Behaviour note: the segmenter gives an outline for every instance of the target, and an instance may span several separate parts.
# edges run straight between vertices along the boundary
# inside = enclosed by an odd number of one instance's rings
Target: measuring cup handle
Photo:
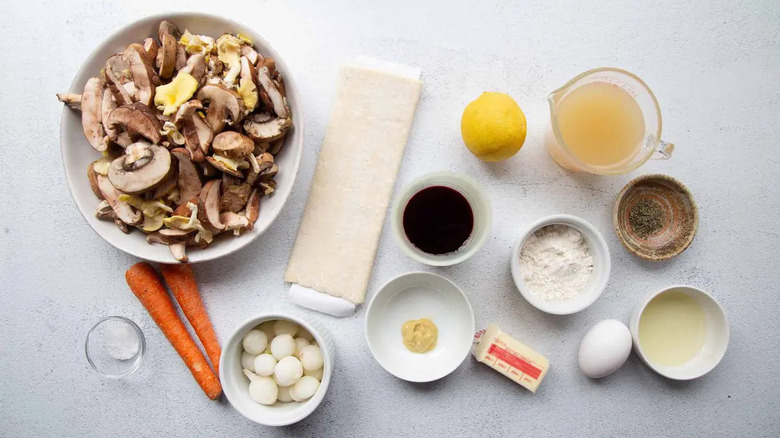
[[[675,147],[674,143],[669,143],[662,140],[659,140],[658,144],[655,150],[655,152],[652,158],[655,159],[661,159],[663,160],[671,158],[673,152]]]

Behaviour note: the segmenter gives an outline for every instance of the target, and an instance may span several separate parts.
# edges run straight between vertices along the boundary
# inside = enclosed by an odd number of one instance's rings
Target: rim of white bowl
[[[554,214],[539,219],[530,225],[515,241],[510,262],[510,269],[515,285],[526,301],[536,308],[544,312],[557,315],[573,314],[582,311],[594,303],[603,293],[608,283],[611,271],[611,258],[608,246],[601,233],[589,222],[579,217],[567,214]],[[519,267],[520,253],[527,238],[544,226],[558,224],[570,226],[578,230],[588,241],[589,247],[595,244],[605,254],[605,263],[601,264],[594,261],[594,274],[597,269],[601,277],[598,283],[586,285],[584,293],[589,293],[587,299],[580,301],[579,305],[571,305],[573,299],[558,301],[547,301],[533,293],[524,281]]]
[[[274,45],[251,27],[240,22],[217,14],[181,11],[172,11],[149,15],[126,24],[107,36],[88,54],[75,74],[69,88],[69,92],[81,93],[81,90],[74,90],[77,79],[85,72],[89,60],[96,57],[99,52],[108,44],[112,43],[117,36],[145,22],[154,22],[166,19],[173,21],[182,18],[199,18],[209,20],[220,20],[231,26],[248,30],[253,33],[252,38],[253,42],[260,41],[273,52],[275,60],[280,71],[284,72],[286,90],[295,97],[296,105],[294,111],[299,113],[293,129],[298,132],[300,146],[294,157],[294,171],[291,188],[287,193],[278,196],[282,196],[282,204],[274,217],[264,226],[259,226],[239,237],[244,237],[244,241],[229,250],[222,252],[204,250],[200,249],[190,254],[188,263],[193,264],[217,259],[234,253],[247,246],[265,232],[276,220],[287,205],[289,199],[298,177],[303,149],[303,141],[305,136],[304,123],[305,115],[301,96],[292,72]],[[83,211],[73,192],[74,190],[70,181],[81,176],[71,174],[66,164],[64,140],[65,119],[70,109],[64,104],[60,121],[60,145],[61,159],[70,196],[77,209],[92,230],[107,243],[121,251],[141,259],[161,263],[179,263],[172,256],[163,258],[130,248],[117,246],[114,242],[92,226],[87,216],[88,212]],[[137,237],[130,233],[127,238]]]

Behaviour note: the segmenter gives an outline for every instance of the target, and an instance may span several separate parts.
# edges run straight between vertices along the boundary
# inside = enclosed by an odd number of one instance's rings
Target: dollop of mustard
[[[438,329],[432,321],[426,318],[406,321],[401,328],[403,342],[406,348],[410,351],[416,353],[425,353],[435,348],[438,336]]]

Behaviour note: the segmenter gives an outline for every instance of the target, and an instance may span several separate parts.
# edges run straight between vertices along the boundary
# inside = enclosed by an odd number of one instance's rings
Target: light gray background
[[[514,436],[549,435],[564,436],[777,436],[780,431],[780,325],[779,146],[780,4],[776,1],[603,2],[510,1],[457,3],[449,1],[324,2],[204,1],[107,2],[16,2],[0,16],[2,41],[0,127],[3,184],[0,194],[0,436]],[[136,260],[115,250],[91,231],[74,206],[64,180],[58,142],[61,108],[53,94],[66,89],[87,54],[118,27],[165,8],[214,12],[243,21],[261,33],[285,55],[304,96],[307,131],[298,184],[281,216],[265,235],[237,254],[195,267],[206,305],[222,342],[241,320],[263,311],[289,311],[323,320],[336,336],[338,359],[329,394],[315,414],[293,427],[269,429],[244,420],[225,400],[210,402],[124,282],[123,272]],[[535,396],[470,358],[451,376],[429,385],[410,385],[387,374],[370,356],[363,333],[365,307],[344,321],[316,315],[287,302],[282,277],[304,206],[328,116],[339,65],[360,54],[408,63],[423,69],[423,92],[397,185],[433,170],[466,172],[483,183],[494,204],[494,226],[488,243],[474,258],[456,267],[433,270],[454,280],[469,296],[480,328],[494,321],[550,358],[553,367]],[[620,66],[641,76],[655,92],[662,106],[665,139],[678,145],[672,161],[647,163],[641,170],[620,177],[583,177],[563,172],[548,157],[541,144],[548,121],[547,94],[581,71],[600,66]],[[616,374],[597,382],[583,377],[576,365],[577,344],[590,326],[605,318],[626,319],[639,296],[678,282],[692,284],[711,292],[725,307],[731,324],[731,343],[722,364],[703,379],[677,384],[655,375],[633,355]],[[605,294],[585,312],[569,317],[548,316],[530,307],[516,291],[509,274],[508,260],[513,239],[533,220],[562,211],[586,218],[602,232],[612,251],[612,276]],[[611,230],[610,214],[615,195],[632,177],[651,172],[667,173],[683,181],[694,194],[700,208],[700,228],[692,247],[676,259],[662,263],[644,263],[624,250]],[[528,117],[528,138],[522,151],[510,161],[490,166],[479,162],[462,145],[458,126],[463,107],[485,90],[505,91],[517,99]],[[105,315],[124,315],[139,323],[147,336],[148,354],[137,374],[120,381],[102,380],[86,363],[82,344],[89,327]],[[414,270],[430,270],[404,257],[385,226],[368,296],[392,276]]]

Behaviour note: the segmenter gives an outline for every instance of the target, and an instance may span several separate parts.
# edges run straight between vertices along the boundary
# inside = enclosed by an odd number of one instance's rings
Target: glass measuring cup
[[[585,172],[602,175],[626,173],[639,167],[651,158],[658,159],[670,159],[675,145],[661,140],[662,119],[658,102],[649,87],[637,76],[625,70],[614,68],[597,68],[580,74],[550,94],[548,98],[551,116],[551,131],[547,136],[546,143],[548,151],[557,164],[566,169],[577,172]],[[559,105],[574,90],[594,82],[598,82],[616,85],[631,96],[639,106],[644,122],[644,134],[632,155],[621,161],[607,165],[596,165],[585,163],[574,154],[570,146],[564,141],[559,124]]]

